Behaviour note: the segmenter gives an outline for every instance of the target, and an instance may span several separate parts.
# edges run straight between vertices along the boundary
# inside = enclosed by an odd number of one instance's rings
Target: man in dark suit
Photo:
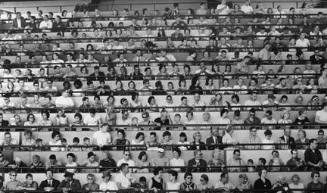
[[[58,187],[60,183],[59,181],[53,178],[53,171],[49,169],[47,170],[46,171],[46,180],[42,181],[39,187],[40,190],[57,190]]]
[[[3,119],[3,115],[4,114],[0,113],[0,126],[4,127],[9,126],[9,121]]]
[[[315,55],[311,55],[310,58],[311,64],[323,64],[325,63],[325,59],[321,54],[320,56],[319,49],[315,49],[314,54]]]
[[[58,189],[63,191],[63,193],[72,192],[81,190],[81,185],[79,180],[73,178],[74,173],[68,172],[66,171],[64,175],[65,179],[59,184]]]
[[[96,81],[105,79],[105,73],[101,71],[100,72],[99,66],[95,66],[94,69],[94,71],[91,75],[90,73],[89,80]]]
[[[290,127],[286,126],[284,129],[284,134],[279,139],[281,144],[284,144],[282,145],[281,145],[280,149],[295,149],[295,140],[292,136],[291,138],[291,131]]]
[[[220,145],[222,144],[222,138],[223,137],[219,136],[219,132],[218,127],[211,127],[211,137],[210,137],[206,139],[206,144],[209,150],[213,150],[214,149]]]
[[[24,17],[22,17],[20,12],[17,12],[16,15],[16,17],[13,21],[13,27],[15,28],[24,29],[26,25],[26,22]]]
[[[195,150],[194,153],[194,158],[188,161],[188,171],[191,172],[206,172],[207,170],[207,162],[203,159],[202,158],[202,152],[199,150]]]

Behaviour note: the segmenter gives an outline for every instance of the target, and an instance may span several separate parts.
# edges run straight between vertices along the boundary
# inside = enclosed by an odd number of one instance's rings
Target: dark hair
[[[123,129],[119,129],[117,132],[117,133],[121,133],[125,138],[126,134],[125,131]]]
[[[311,172],[311,178],[313,178],[315,174],[318,174],[320,177],[320,172],[315,170]]]
[[[41,114],[46,114],[46,116],[49,120],[50,115],[49,111],[45,110],[41,112],[43,113]]]
[[[175,181],[176,180],[178,176],[178,172],[174,170],[170,170],[166,172],[169,174],[170,174],[175,177]]]
[[[30,177],[33,178],[33,175],[31,173],[27,173],[25,177],[26,179]]]
[[[184,179],[185,179],[189,176],[193,177],[192,173],[188,172],[187,171],[184,175]]]
[[[78,137],[74,137],[73,139],[73,143],[76,143],[74,142],[80,143],[80,139]]]
[[[238,95],[237,94],[233,94],[231,97],[231,99],[236,99],[237,102],[241,101],[240,100]]]
[[[58,135],[61,136],[61,135],[59,131],[53,131],[51,135],[52,138],[56,138],[54,137]]]
[[[137,133],[135,138],[137,139],[141,136],[143,135],[144,137],[144,133],[143,132],[139,132]]]
[[[119,168],[121,170],[126,167],[128,167],[128,163],[122,163]]]
[[[208,175],[204,174],[202,174],[201,177],[202,178],[207,182],[209,181],[209,179]]]
[[[222,172],[220,176],[220,178],[224,178],[229,174],[226,172]]]
[[[169,131],[165,131],[164,133],[163,131],[163,137],[167,136],[171,136],[171,133]]]
[[[174,147],[172,150],[172,152],[176,151],[180,157],[181,155],[181,151],[178,147]]]
[[[260,160],[263,164],[264,166],[266,163],[266,159],[264,158],[259,158],[259,162]]]
[[[258,171],[258,175],[261,177],[263,169],[264,170],[268,171],[264,168],[263,168]]]
[[[240,150],[239,149],[235,149],[233,152],[233,154],[238,153],[240,153]]]
[[[221,116],[224,114],[229,112],[229,110],[225,108],[223,108],[220,113],[220,117]]]
[[[240,114],[240,110],[235,110],[234,112],[234,116],[235,116],[239,117],[241,113]]]
[[[309,140],[309,143],[310,145],[316,141],[318,141],[314,138],[313,138]]]
[[[141,151],[138,156],[138,159],[141,160],[143,156],[147,156],[147,153],[145,151]]]
[[[163,171],[163,168],[161,167],[157,167],[155,168],[154,169],[153,174],[156,175],[158,175],[160,171]]]
[[[150,96],[148,99],[148,100],[149,105],[154,98],[155,100],[154,96]]]
[[[266,131],[265,129],[264,135],[266,136],[270,135],[271,137],[272,133],[271,130],[267,129]]]
[[[184,137],[187,142],[187,134],[186,136],[185,132],[181,132],[179,136],[180,137]]]
[[[75,161],[76,156],[74,155],[76,154],[70,153],[68,153],[67,155],[67,159],[70,155]]]

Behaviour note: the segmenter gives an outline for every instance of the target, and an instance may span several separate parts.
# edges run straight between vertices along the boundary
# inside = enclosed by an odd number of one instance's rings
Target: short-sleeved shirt
[[[131,179],[132,179],[130,175],[130,173],[126,174],[126,176],[121,172],[115,176],[115,180],[118,184],[119,182],[123,188],[127,188],[131,187]]]

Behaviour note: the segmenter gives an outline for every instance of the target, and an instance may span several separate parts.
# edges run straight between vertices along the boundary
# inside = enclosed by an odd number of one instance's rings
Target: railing
[[[184,131],[194,131],[200,128],[205,131],[209,130],[213,127],[217,127],[221,129],[228,127],[237,127],[238,130],[247,130],[252,127],[254,127],[257,129],[276,128],[278,129],[287,127],[291,129],[297,129],[301,128],[308,129],[312,129],[314,130],[327,127],[327,124],[323,124],[315,123],[311,122],[311,123],[300,125],[295,123],[275,124],[235,124],[178,124],[174,124],[159,126],[155,124],[145,125],[141,124],[133,125],[132,124],[126,125],[110,125],[111,128],[122,128],[127,131],[130,130],[134,131],[137,127],[140,131],[148,129],[151,131],[159,131],[158,129],[162,128],[172,128],[172,131],[174,131],[174,128],[181,128],[185,127],[187,129]],[[2,131],[15,131],[15,130],[19,131],[26,130],[38,131],[42,132],[43,129],[47,129],[53,131],[60,129],[68,129],[68,131],[73,131],[79,128],[84,129],[85,128],[92,131],[94,130],[98,130],[99,126],[97,125],[83,125],[85,126],[71,124],[73,125],[48,126],[2,126]],[[152,129],[154,128],[159,128],[157,129]]]
[[[157,29],[162,28],[166,30],[169,29],[174,29],[178,28],[182,31],[185,29],[195,28],[199,29],[201,28],[214,29],[220,27],[238,27],[242,26],[246,27],[250,26],[257,27],[264,27],[271,26],[288,27],[292,26],[296,27],[301,26],[306,26],[302,24],[284,24],[286,23],[278,24],[279,23],[273,24],[268,24],[258,23],[254,24],[250,23],[246,23],[244,24],[240,23],[238,24],[208,24],[204,25],[198,24],[188,24],[183,27],[164,25],[149,25],[139,26],[139,28],[153,29]],[[22,33],[28,31],[35,33],[39,32],[40,33],[46,33],[51,31],[54,32],[72,32],[72,30],[76,30],[78,32],[79,29],[84,30],[82,29],[91,30],[85,32],[92,32],[96,29],[111,31],[117,29],[129,29],[132,27],[128,25],[126,26],[110,26],[102,27],[69,27],[53,29],[14,29],[16,28],[8,29],[1,29],[1,32],[9,32],[7,31],[18,33]],[[276,37],[294,37],[294,35],[286,35],[280,34],[282,35],[237,35],[243,37],[265,37],[269,36]],[[321,26],[325,26],[327,24],[323,23],[324,24],[318,23],[320,24],[314,24],[305,27]],[[307,35],[313,37],[324,37],[327,35]],[[233,35],[220,35],[223,37],[233,37]],[[202,37],[204,38],[209,36],[190,36],[193,37]],[[115,37],[116,39],[123,38],[129,38],[127,37]],[[131,37],[134,38],[141,38],[139,37]],[[14,40],[6,40],[9,41],[16,41]],[[149,38],[156,38],[154,37],[147,37]],[[79,32],[82,33],[86,31]],[[292,28],[289,29],[292,30]]]
[[[156,0],[153,1],[148,3],[142,3],[135,1],[134,1],[130,3],[110,3],[104,8],[107,10],[113,9],[111,8],[116,5],[123,6],[125,6],[129,8],[129,10],[134,10],[133,8],[135,5],[147,7],[146,8],[154,7],[152,8],[154,9],[149,11],[154,11],[159,9],[162,10],[164,4],[165,5],[172,4],[170,3],[163,2],[159,2]],[[22,8],[31,9],[42,10],[42,8],[51,8],[51,7],[60,9],[60,12],[68,8],[75,7],[75,4],[69,4],[71,5],[67,5],[61,6],[63,5],[53,6],[45,6],[31,7],[27,6],[21,7],[22,6],[6,7],[2,7],[2,9],[10,9],[14,8],[14,12],[16,12],[17,8]],[[251,1],[252,5],[257,4],[272,4],[273,9],[277,3],[285,3],[285,1],[283,0],[276,0],[270,1],[264,2],[266,1],[254,0],[256,1]],[[180,6],[181,5],[185,4],[190,5],[199,5],[199,2],[190,1],[186,1],[184,2],[178,2]],[[303,1],[297,0],[291,0],[286,2],[291,3],[295,3],[297,9],[299,6],[299,4],[303,5]],[[97,5],[88,5],[90,6],[88,7],[93,9],[97,7]],[[217,3],[209,3],[208,6],[213,6],[217,5]],[[325,2],[325,0],[320,0],[320,2]],[[187,9],[182,9],[180,10],[184,11]],[[244,3],[242,2],[234,2],[237,3]],[[105,7],[101,7],[102,9]]]
[[[148,189],[148,187],[145,189],[141,188],[141,186],[137,187],[137,185],[135,188],[131,187],[131,188],[116,190],[107,190],[103,191],[99,190],[93,191],[79,190],[81,189],[73,190],[69,190],[78,193],[95,193],[102,192],[107,193],[105,192],[112,193],[140,193],[138,192],[147,193],[152,193],[155,191],[152,189]],[[219,189],[211,188],[213,189],[200,190],[194,189],[196,190],[187,190],[189,191],[183,190],[157,190],[158,192],[163,193],[184,193],[188,192],[193,193],[203,193],[204,190],[205,192],[206,193],[215,193],[219,192],[226,191],[226,188],[217,188]],[[228,189],[228,192],[235,193],[243,192],[246,193],[258,192],[259,193],[265,192],[266,193],[274,193],[277,191],[274,189],[246,189],[238,190],[236,187],[233,191],[233,189]],[[31,193],[44,193],[44,190],[2,190],[2,192],[7,193],[22,193],[26,192]],[[319,192],[323,192],[327,190],[325,188],[317,189],[293,189],[287,188],[288,191],[297,191],[301,192],[306,191]],[[54,190],[50,191],[46,191],[48,192],[55,193],[62,193],[62,190]]]
[[[177,17],[184,18],[196,19],[206,17],[204,18],[215,19],[223,19],[227,17],[239,18],[242,19],[246,18],[251,19],[255,18],[262,19],[263,17],[276,18],[274,19],[290,17],[293,18],[300,18],[307,17],[315,19],[314,15],[315,16],[321,15],[326,17],[327,13],[290,13],[278,14],[274,13],[250,14],[211,14],[199,15],[201,14],[193,15],[181,14],[177,16],[172,16],[170,17],[162,15],[129,15],[123,16],[119,15],[105,16],[81,16],[65,17],[61,17],[62,20],[75,21],[83,21],[84,19],[87,21],[108,21],[108,20],[112,21],[112,19],[118,19],[113,21],[122,21],[119,19],[137,19],[139,20],[156,18],[163,19],[164,21],[168,20],[172,20]],[[15,19],[0,19],[0,21],[12,21]],[[41,18],[35,18],[36,21],[40,21],[44,19]],[[183,20],[186,21],[186,19]],[[55,19],[50,19],[53,20]]]
[[[137,169],[147,169],[151,170],[159,167],[166,171],[172,169],[180,169],[181,171],[204,172],[213,172],[211,173],[218,172],[214,170],[226,171],[230,170],[230,172],[246,172],[248,167],[256,168],[256,166],[240,165],[225,165],[223,166],[206,166],[208,167],[200,166],[145,166],[140,167],[136,166],[131,166],[127,167],[132,170],[135,174]],[[100,167],[80,166],[72,167],[58,166],[54,166],[49,168],[56,173],[61,173],[66,170],[70,169],[74,169],[78,171],[77,173],[89,173],[88,171],[84,172],[83,170],[105,170],[118,171],[117,167]],[[300,168],[284,165],[264,165],[257,168],[265,169],[269,171],[275,169],[273,168],[277,168],[281,171],[273,171],[271,172],[292,171],[301,171],[305,172],[306,165],[299,166]],[[27,172],[38,173],[46,171],[46,167],[19,167],[15,170],[21,171],[23,173]],[[11,170],[10,165],[5,168],[0,168],[0,171],[7,170]],[[320,171],[327,171],[324,169]],[[256,170],[251,172],[257,172]],[[311,171],[310,169],[306,171]]]
[[[40,61],[33,63],[26,62],[5,64],[4,63],[3,68],[8,68],[12,69],[17,68],[39,68],[50,69],[56,66],[69,65],[76,65],[79,67],[92,67],[96,66],[103,67],[117,67],[117,64],[121,65],[123,63],[125,67],[133,67],[136,65],[140,67],[158,68],[160,66],[149,66],[152,64],[161,64],[183,66],[186,64],[192,67],[192,66],[199,67],[199,64],[204,63],[206,67],[210,67],[213,65],[218,66],[222,66],[231,65],[239,63],[243,59],[239,58],[238,59],[224,60],[212,59],[214,60],[201,60],[189,61],[185,60],[167,61],[152,61],[148,60],[140,61],[134,61],[118,62],[112,61],[106,62],[102,61],[92,62],[80,62],[76,61],[70,62],[65,61],[63,62],[53,62],[49,61],[45,62]],[[221,76],[221,77],[228,76],[269,76],[290,75],[297,75],[305,77],[316,76],[320,73],[313,74],[307,73],[309,74],[287,73],[268,73],[256,75],[252,74],[233,73],[229,74],[222,74],[225,72],[213,72],[212,77]],[[311,62],[311,60],[273,60],[262,60],[258,60],[261,66],[280,64],[285,66],[304,65],[308,62]],[[16,77],[12,78],[0,77],[0,79],[23,79],[27,77]],[[99,52],[94,55],[107,55],[100,52],[105,52],[104,50],[98,50]],[[247,66],[255,66],[258,64],[250,62]],[[160,77],[164,75],[151,75],[151,77]],[[85,53],[93,53],[96,51],[85,51]],[[199,76],[194,74],[192,75],[187,75],[190,77]],[[49,74],[47,77],[39,77],[42,78],[52,78]],[[166,76],[171,76],[173,77],[178,75],[173,75],[167,74]],[[71,52],[68,50],[64,50],[60,52]],[[321,65],[320,63],[312,64],[313,65]],[[38,77],[32,77],[32,79],[38,79]],[[51,52],[57,53],[57,51],[48,51]],[[2,59],[6,59],[6,54]],[[146,74],[142,77],[148,77]],[[159,50],[165,50],[164,48]],[[21,53],[18,50],[17,53]],[[78,51],[77,49],[73,51]],[[287,61],[289,63],[284,63]]]
[[[181,147],[185,147],[189,150],[194,150],[198,148],[202,150],[212,150],[217,148],[222,150],[222,148],[226,150],[232,148],[232,149],[247,150],[259,149],[264,146],[273,147],[268,150],[281,150],[286,146],[290,148],[303,147],[299,149],[306,149],[307,146],[311,144],[307,143],[249,143],[243,143],[236,142],[232,143],[227,143],[209,144],[211,145],[205,144],[187,144],[189,145],[184,144],[180,145],[181,144],[160,144],[151,146],[147,145],[134,145],[128,144],[122,145],[110,144],[101,146],[97,145],[50,145],[46,144],[38,145],[19,145],[9,144],[1,145],[0,148],[7,150],[11,149],[15,151],[29,151],[33,150],[44,151],[51,151],[51,148],[63,148],[59,151],[53,151],[53,153],[63,151],[70,152],[70,148],[89,148],[94,150],[103,151],[119,151],[123,150],[132,151],[138,151],[142,150],[155,151],[159,149],[163,149],[166,151],[172,151],[176,148]],[[325,147],[323,149],[327,148],[325,143],[321,143],[317,145],[321,145]],[[263,150],[267,150],[269,149],[265,149]]]

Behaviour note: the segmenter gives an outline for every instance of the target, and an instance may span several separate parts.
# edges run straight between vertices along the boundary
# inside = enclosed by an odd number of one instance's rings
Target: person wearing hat
[[[94,152],[90,152],[87,154],[87,158],[88,157],[86,161],[82,166],[89,167],[93,167],[89,169],[83,169],[83,172],[88,173],[98,173],[99,171],[98,166],[99,168],[99,162],[96,161],[96,154]]]
[[[74,174],[75,173],[73,173],[66,171],[64,175],[65,179],[59,184],[58,189],[58,190],[62,190],[64,192],[62,193],[66,193],[70,191],[77,191],[81,190],[81,185],[79,180],[73,178]]]
[[[39,188],[41,190],[49,191],[53,190],[57,190],[58,185],[59,187],[60,182],[57,180],[53,178],[53,171],[51,169],[47,169],[45,175],[46,173],[46,179],[41,182]]]
[[[117,186],[116,182],[115,182],[112,180],[110,171],[104,171],[103,174],[102,179],[103,177],[103,181],[100,185],[100,186],[99,190],[103,191],[107,191],[107,190],[111,191],[118,190],[118,186]]]

